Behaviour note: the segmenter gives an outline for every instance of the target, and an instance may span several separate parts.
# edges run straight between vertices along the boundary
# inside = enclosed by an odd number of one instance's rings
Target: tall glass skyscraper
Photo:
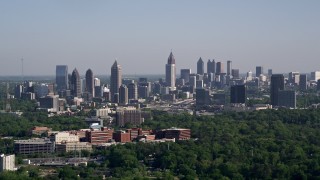
[[[94,84],[94,78],[93,73],[91,69],[88,69],[86,72],[86,92],[91,93],[89,94],[93,97],[95,97]]]
[[[81,89],[80,80],[80,76],[76,68],[75,68],[72,73],[71,80],[71,92],[74,97],[81,97]]]
[[[119,97],[119,89],[122,83],[122,69],[120,65],[118,65],[117,61],[115,61],[111,68],[110,86],[111,100],[112,102],[116,102],[115,94],[118,94]]]
[[[57,91],[61,91],[69,89],[68,88],[68,66],[66,65],[57,65],[56,68],[56,77]]]

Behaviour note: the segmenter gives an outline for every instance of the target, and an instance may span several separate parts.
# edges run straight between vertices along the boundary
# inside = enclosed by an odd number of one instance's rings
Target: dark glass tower
[[[204,73],[204,63],[201,57],[200,57],[197,63],[197,74],[203,75]]]
[[[283,74],[273,74],[271,77],[270,94],[271,105],[274,106],[278,106],[279,104],[279,92],[280,90],[284,90],[284,78]]]
[[[81,97],[81,89],[80,80],[80,76],[76,68],[75,68],[72,73],[71,78],[71,92],[74,97]]]
[[[85,78],[86,80],[86,92],[87,92],[93,96],[91,97],[95,97],[94,84],[94,78],[93,73],[91,69],[88,69],[86,72]]]
[[[122,70],[120,65],[118,65],[117,61],[115,61],[111,68],[110,86],[111,100],[113,102],[115,102],[115,97],[114,99],[115,94],[119,94],[119,89],[122,83]]]
[[[56,77],[57,91],[67,90],[68,88],[68,66],[66,65],[57,65],[56,68]]]

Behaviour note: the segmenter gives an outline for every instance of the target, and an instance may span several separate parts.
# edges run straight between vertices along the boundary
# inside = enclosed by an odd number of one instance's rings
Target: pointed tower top
[[[203,62],[202,58],[200,57],[198,61],[201,62]]]
[[[175,59],[173,55],[172,50],[171,51],[171,52],[168,58],[168,64],[175,64]]]
[[[111,66],[113,67],[118,65],[117,60],[116,58],[115,61],[113,65]]]

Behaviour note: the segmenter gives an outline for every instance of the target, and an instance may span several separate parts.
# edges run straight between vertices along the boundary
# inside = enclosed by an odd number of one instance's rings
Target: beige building
[[[16,170],[15,165],[15,155],[13,154],[14,155],[9,155],[1,154],[0,157],[0,172],[7,170],[8,171],[12,171]]]
[[[86,142],[68,142],[66,143],[56,144],[56,152],[64,152],[77,151],[86,150],[91,152],[92,150],[92,145],[90,143]]]
[[[79,142],[79,137],[77,135],[71,134],[68,132],[59,132],[54,134],[53,133],[50,137],[50,140],[56,142],[54,143],[58,144],[66,142]]]

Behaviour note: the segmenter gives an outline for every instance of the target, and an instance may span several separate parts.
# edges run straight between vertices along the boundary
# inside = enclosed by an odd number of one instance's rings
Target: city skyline
[[[165,1],[153,2],[145,1],[133,2],[129,1],[113,2],[97,1],[93,2],[83,1],[55,1],[51,2],[33,1],[24,2],[12,0],[0,2],[2,28],[0,28],[0,50],[0,76],[13,75],[55,75],[54,67],[58,64],[64,64],[78,69],[80,75],[84,75],[89,66],[98,75],[110,75],[110,69],[116,57],[122,66],[124,74],[164,74],[162,66],[167,59],[167,55],[171,48],[177,61],[176,69],[191,69],[195,73],[197,60],[201,57],[205,61],[215,59],[216,63],[220,61],[227,65],[226,61],[232,61],[232,66],[244,73],[250,70],[254,72],[256,65],[263,66],[265,70],[272,69],[274,73],[284,73],[292,71],[307,73],[320,69],[320,65],[318,65],[320,40],[319,32],[320,26],[317,22],[320,12],[316,9],[320,6],[320,1],[271,1],[265,2],[247,1],[243,2],[205,1],[196,2],[192,1]],[[22,59],[24,71],[21,73]]]

